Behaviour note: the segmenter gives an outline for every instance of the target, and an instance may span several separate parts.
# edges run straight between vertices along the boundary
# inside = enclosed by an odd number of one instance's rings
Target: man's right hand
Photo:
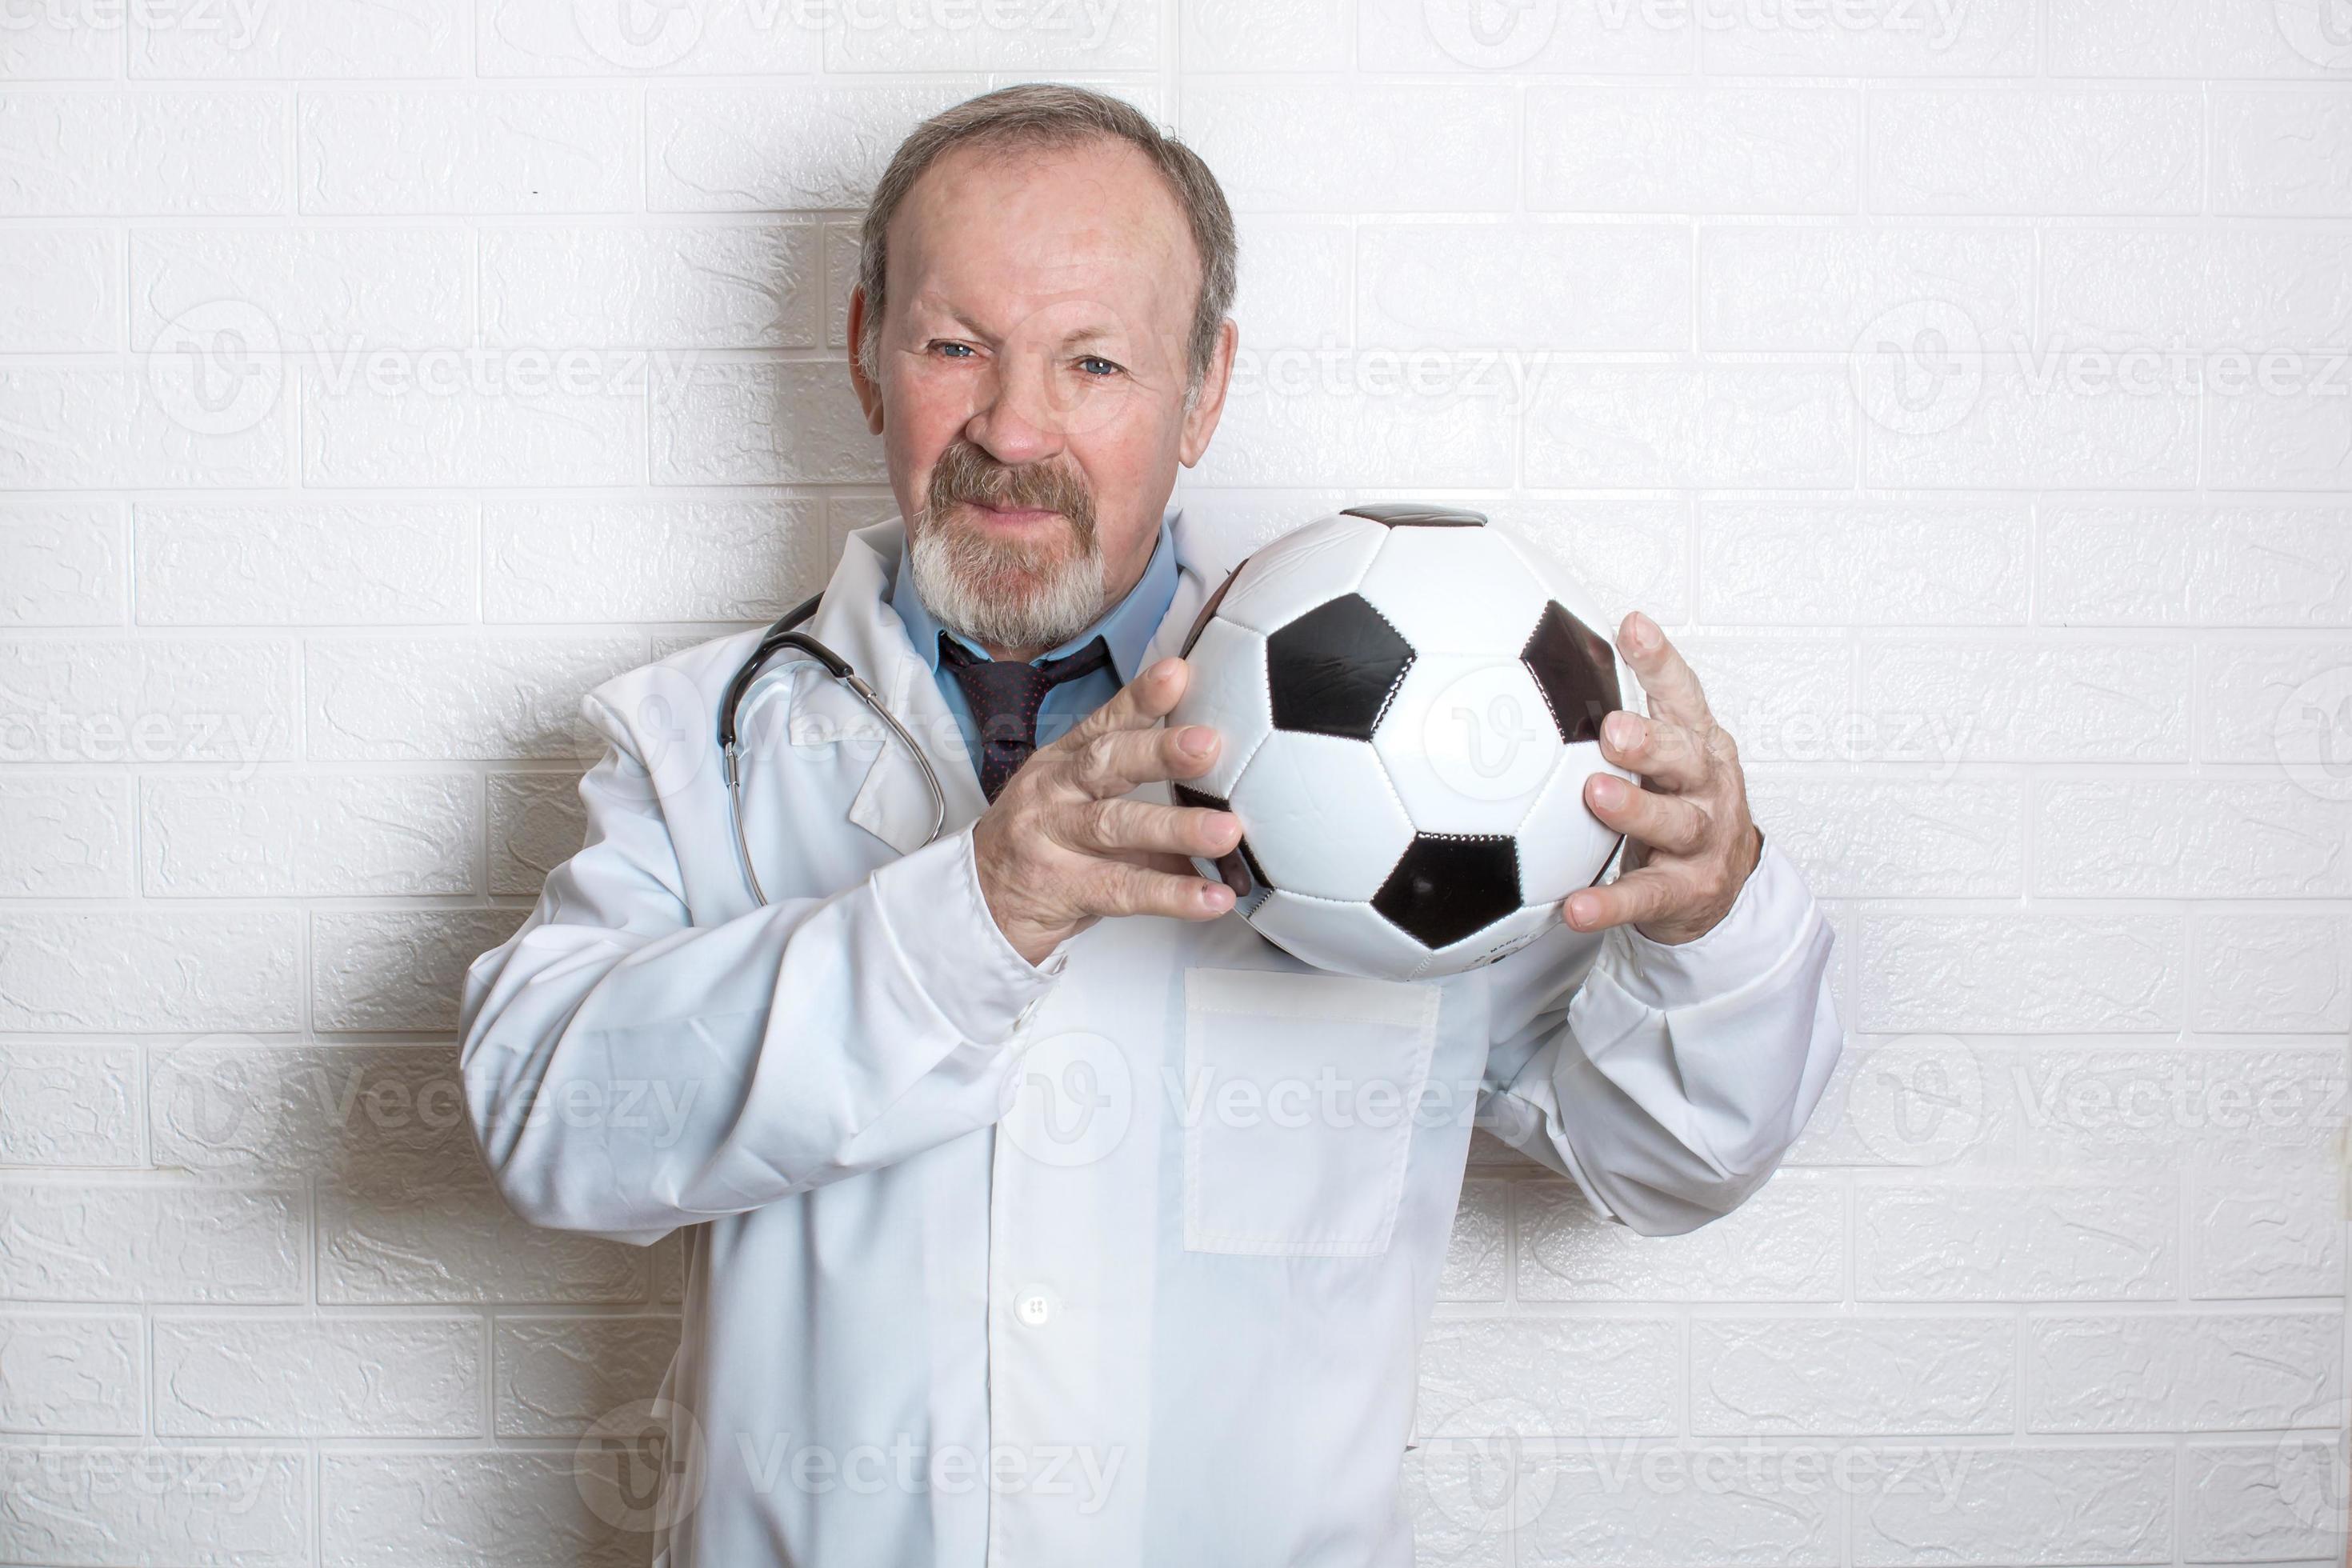
[[[1011,777],[973,828],[979,878],[990,911],[1011,943],[1033,964],[1105,915],[1150,914],[1207,921],[1233,908],[1234,893],[1224,884],[1196,876],[1185,857],[1216,858],[1233,849],[1240,838],[1240,823],[1232,813],[1122,798],[1141,784],[1198,776],[1213,765],[1221,739],[1206,725],[1165,728],[1160,721],[1181,696],[1190,672],[1181,658],[1170,657],[1156,662],[1058,740],[1036,751]]]

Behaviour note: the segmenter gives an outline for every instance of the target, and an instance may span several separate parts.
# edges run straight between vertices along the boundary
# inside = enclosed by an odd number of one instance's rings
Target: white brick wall
[[[653,1393],[676,1337],[679,1255],[532,1231],[479,1178],[451,1099],[456,979],[578,842],[579,692],[604,676],[796,601],[887,496],[838,363],[860,195],[917,117],[992,84],[1052,75],[1108,87],[1181,128],[1222,174],[1244,224],[1243,384],[1188,497],[1233,553],[1347,497],[1441,493],[1511,517],[1616,607],[1649,607],[1686,643],[1751,760],[1758,815],[1832,904],[1850,1052],[1789,1168],[1733,1217],[1675,1241],[1601,1227],[1560,1180],[1481,1142],[1424,1360],[1412,1486],[1425,1563],[1476,1564],[2084,1564],[2341,1561],[2347,1046],[2352,994],[2352,54],[2334,0],[911,0],[881,26],[803,26],[793,0],[618,10],[612,0],[32,0],[0,6],[0,1561],[40,1564],[623,1564],[644,1553],[584,1503],[572,1454],[592,1422]]]

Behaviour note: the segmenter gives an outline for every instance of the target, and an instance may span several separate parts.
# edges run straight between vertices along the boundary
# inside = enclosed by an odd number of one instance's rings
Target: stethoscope
[[[793,629],[814,614],[822,594],[810,597],[773,623],[731,679],[723,696],[717,732],[737,855],[746,884],[761,906],[769,904],[751,860],[741,801],[738,711],[751,684],[770,659],[787,647],[810,656],[852,692],[886,724],[919,766],[933,805],[934,820],[923,844],[933,842],[942,831],[947,808],[944,792],[934,768],[915,739],[852,665],[812,634]]]

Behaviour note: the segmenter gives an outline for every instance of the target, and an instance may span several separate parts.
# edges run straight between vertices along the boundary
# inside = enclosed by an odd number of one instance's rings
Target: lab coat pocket
[[[1193,968],[1185,974],[1184,1151],[1185,1247],[1192,1251],[1281,1256],[1374,1256],[1387,1250],[1399,1208],[1419,1103],[1434,1053],[1440,993],[1435,985],[1295,973]]]

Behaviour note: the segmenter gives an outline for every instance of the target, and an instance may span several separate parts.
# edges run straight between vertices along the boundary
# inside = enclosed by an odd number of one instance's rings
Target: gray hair
[[[1124,141],[1144,153],[1165,177],[1187,216],[1202,265],[1202,281],[1188,341],[1188,407],[1196,396],[1210,366],[1221,325],[1230,312],[1237,281],[1237,241],[1233,216],[1221,186],[1201,157],[1123,100],[1076,86],[1044,83],[1011,86],[961,101],[923,122],[900,143],[874,192],[863,220],[858,282],[866,300],[865,329],[856,346],[860,365],[869,379],[878,379],[877,335],[885,307],[887,225],[921,174],[943,153],[964,145],[1066,147],[1101,137]]]

